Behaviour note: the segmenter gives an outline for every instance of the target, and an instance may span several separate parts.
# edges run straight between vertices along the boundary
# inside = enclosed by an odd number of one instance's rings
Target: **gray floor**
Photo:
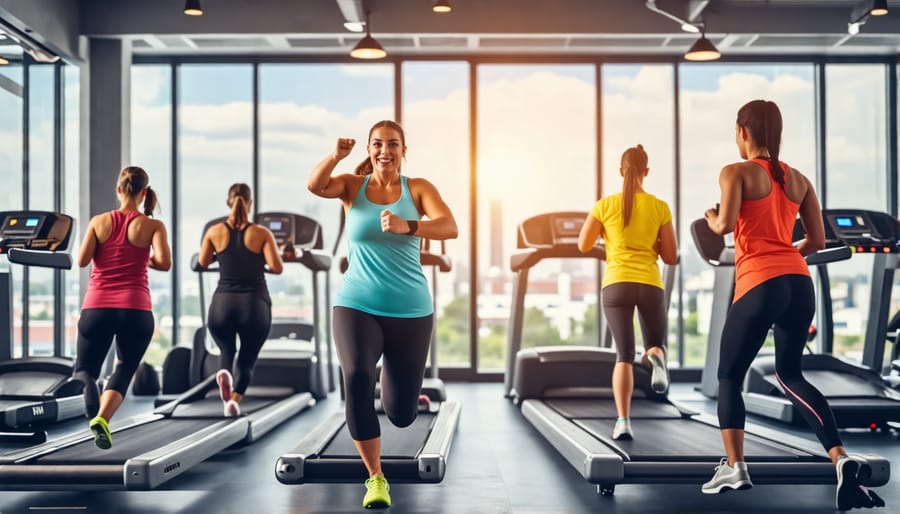
[[[630,513],[833,512],[834,487],[810,485],[759,486],[749,491],[710,497],[700,494],[698,485],[619,485],[613,497],[601,497],[522,417],[515,406],[503,399],[501,384],[448,384],[448,395],[464,404],[459,429],[453,445],[445,482],[431,485],[395,484],[392,489],[394,504],[390,513],[580,513],[601,512]],[[45,512],[188,513],[328,513],[361,512],[360,504],[364,490],[361,484],[343,484],[284,486],[274,479],[274,461],[306,432],[342,405],[335,393],[330,399],[289,421],[249,447],[226,451],[152,492],[0,492],[0,514]],[[889,433],[845,432],[845,442],[852,451],[877,453],[900,463],[900,447],[897,436]],[[705,400],[686,385],[673,386],[673,397],[699,410],[714,412],[715,402]],[[900,489],[892,483],[878,490],[890,507],[879,512],[900,512]],[[130,398],[126,404],[125,416],[149,409],[149,400]],[[54,436],[78,428],[78,422],[55,430]],[[636,437],[646,436],[635,425]]]

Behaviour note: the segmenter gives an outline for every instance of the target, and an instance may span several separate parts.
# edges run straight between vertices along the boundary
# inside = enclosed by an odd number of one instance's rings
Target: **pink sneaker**
[[[233,380],[231,374],[228,370],[222,369],[217,372],[216,377],[216,381],[218,385],[221,398],[223,402],[227,402],[231,400]]]
[[[237,417],[241,415],[240,405],[234,400],[230,400],[225,403],[224,410],[224,417]]]

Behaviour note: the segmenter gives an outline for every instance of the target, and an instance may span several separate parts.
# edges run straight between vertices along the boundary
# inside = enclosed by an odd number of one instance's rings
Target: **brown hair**
[[[642,145],[640,143],[635,147],[628,148],[622,155],[620,167],[622,168],[624,177],[623,186],[623,228],[629,225],[634,203],[634,197],[638,188],[642,176],[647,167],[648,157]]]
[[[374,130],[380,127],[386,127],[394,130],[398,132],[400,136],[401,143],[405,148],[405,134],[403,129],[399,123],[391,120],[381,120],[373,125],[370,129],[367,141],[367,146]],[[373,166],[370,157],[367,155],[366,159],[359,164],[355,169],[354,173],[358,175],[367,175],[373,173]]]
[[[231,185],[228,191],[228,198],[227,203],[232,209],[228,219],[229,224],[235,228],[239,228],[248,222],[249,218],[249,203],[251,200],[251,188],[245,183],[236,183]]]
[[[144,206],[143,213],[147,216],[151,216],[157,207],[157,193],[149,186],[149,177],[147,173],[143,168],[135,166],[130,166],[123,169],[120,173],[117,185],[121,190],[124,195],[134,198],[139,195],[142,191],[147,191],[143,202]]]
[[[754,100],[741,107],[737,115],[737,125],[746,129],[757,145],[768,150],[772,173],[775,179],[784,190],[785,184],[785,172],[780,163],[779,157],[782,134],[783,122],[780,110],[774,102],[763,100]]]

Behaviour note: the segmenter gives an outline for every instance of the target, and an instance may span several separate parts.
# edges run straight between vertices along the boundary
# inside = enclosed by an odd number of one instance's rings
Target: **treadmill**
[[[297,360],[298,351],[279,351],[276,358],[281,360],[283,369],[279,372],[257,370],[254,381],[241,403],[242,417],[224,417],[214,373],[151,413],[112,423],[113,449],[105,451],[96,448],[90,432],[84,431],[25,450],[0,455],[0,489],[17,490],[50,489],[113,489],[146,490],[155,488],[232,445],[253,442],[295,414],[312,405],[315,399],[309,389],[310,374],[297,373],[289,364]],[[259,216],[264,222],[294,238],[299,260],[309,263],[310,269],[330,263],[330,258],[309,251],[320,236],[320,226],[309,218],[283,213],[271,213],[270,217]],[[280,381],[275,385],[266,380]],[[206,359],[198,357],[201,365]]]
[[[520,350],[525,289],[528,270],[545,258],[602,258],[602,249],[596,248],[587,254],[581,254],[576,245],[578,233],[587,212],[561,212],[534,216],[519,225],[519,250],[511,257],[511,268],[518,276],[513,306],[508,353],[516,356],[509,383],[511,397],[521,405],[522,414],[589,483],[597,484],[600,495],[611,495],[619,483],[700,483],[709,479],[724,453],[716,417],[694,412],[653,391],[650,386],[650,369],[637,360],[634,364],[634,393],[631,410],[636,437],[633,441],[617,441],[610,438],[617,415],[611,388],[611,375],[617,358],[613,350],[594,347],[539,347]],[[778,483],[808,484],[836,482],[834,467],[825,452],[809,441],[747,423],[745,430],[745,450],[755,484]],[[866,485],[884,485],[889,479],[890,465],[888,460],[878,456],[865,456],[872,471]]]
[[[460,403],[447,400],[443,382],[437,376],[436,347],[436,322],[430,344],[430,376],[423,381],[422,393],[428,395],[431,401],[426,410],[422,404],[413,425],[403,428],[395,427],[380,408],[378,388],[376,391],[376,407],[382,434],[381,451],[382,469],[392,482],[437,483],[443,479],[453,437],[457,428],[461,409]],[[280,457],[276,463],[276,477],[281,483],[290,484],[355,481],[368,478],[368,473],[349,434],[344,413],[335,413],[300,441],[294,449]],[[452,262],[447,258],[443,241],[440,254],[431,253],[430,240],[423,239],[420,255],[421,265],[432,267],[432,302],[436,302],[437,272],[450,272]],[[346,270],[346,258],[341,267]]]
[[[887,386],[880,374],[873,369],[830,354],[833,338],[831,303],[827,264],[848,259],[855,253],[876,253],[880,256],[899,251],[896,236],[892,239],[878,231],[896,224],[896,220],[885,214],[868,211],[840,209],[823,211],[826,233],[826,249],[806,257],[808,265],[817,267],[819,284],[818,294],[822,297],[820,319],[823,353],[802,355],[803,376],[826,396],[839,428],[871,428],[887,427],[887,423],[900,420],[900,394]],[[715,264],[711,250],[716,244],[708,242],[718,240],[721,247],[722,237],[709,231],[704,220],[696,220],[692,226],[692,234],[702,257],[716,267],[717,273],[732,277],[729,284],[715,290],[713,311],[702,391],[712,398],[717,392],[716,369],[718,365],[719,340],[712,337],[715,332],[720,335],[733,294],[734,259],[723,257]],[[762,355],[753,360],[744,385],[744,399],[747,412],[794,424],[803,424],[803,419],[786,396],[775,375],[775,355]],[[795,241],[803,237],[802,227],[795,226]]]
[[[47,440],[46,425],[84,415],[85,411],[81,382],[70,380],[73,370],[73,360],[61,357],[32,357],[26,356],[14,359],[12,353],[12,282],[11,271],[0,272],[0,439],[36,445]],[[45,211],[0,211],[0,254],[5,254],[10,263],[49,268],[58,270],[71,269],[71,256],[66,252],[71,236],[73,219],[65,214]]]

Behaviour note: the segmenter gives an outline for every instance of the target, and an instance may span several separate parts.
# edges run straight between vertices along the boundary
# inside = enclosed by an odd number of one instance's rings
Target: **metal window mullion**
[[[261,199],[260,176],[260,146],[259,141],[260,137],[259,86],[260,82],[259,71],[259,62],[253,62],[252,67],[252,180],[253,194],[255,194],[255,200],[252,204],[252,216],[255,221],[258,212]],[[201,305],[201,309],[205,308]]]
[[[179,277],[180,271],[180,264],[181,246],[178,242],[180,231],[180,197],[178,143],[178,107],[179,97],[178,93],[180,64],[174,60],[170,65],[170,82],[171,134],[170,138],[171,150],[171,170],[172,206],[171,237],[173,244],[171,244],[172,261],[174,265],[171,281],[172,335],[171,344],[174,348],[178,343],[181,298],[180,297],[181,281]]]
[[[478,199],[477,188],[477,180],[478,176],[477,163],[477,97],[478,93],[477,80],[478,67],[474,61],[469,60],[469,110],[470,168],[470,246],[469,257],[470,261],[469,328],[470,354],[470,368],[474,374],[478,375],[478,311],[477,307],[478,283],[478,244],[477,203]]]
[[[63,63],[59,62],[54,65],[54,163],[53,167],[54,193],[54,211],[62,213],[65,188],[65,183],[63,178],[65,151],[64,129],[65,95],[63,68]],[[54,336],[53,345],[53,356],[63,356],[65,340],[65,303],[64,272],[59,269],[54,269],[53,276],[54,311],[53,332]]]
[[[886,93],[887,105],[887,121],[886,125],[888,138],[886,146],[887,152],[887,161],[888,209],[892,216],[897,217],[898,213],[898,169],[898,98],[897,61],[892,61],[886,65],[887,75],[886,79],[887,89]]]
[[[30,58],[23,54],[23,157],[22,166],[23,188],[23,210],[28,210],[30,206],[30,101],[31,97],[30,84]],[[29,269],[26,265],[23,269],[22,282],[22,313],[21,334],[22,356],[26,358],[29,354],[30,311],[29,303],[30,276]]]
[[[595,66],[595,122],[596,132],[595,136],[596,158],[595,162],[596,170],[596,198],[602,198],[604,193],[603,186],[603,128],[602,115],[603,111],[602,63],[598,62]],[[597,280],[597,300],[595,307],[597,334],[597,346],[603,348],[606,331],[606,321],[602,314],[601,296],[602,292],[600,286],[603,276],[603,262],[598,260],[596,264]]]
[[[673,100],[674,122],[673,132],[674,144],[674,173],[675,177],[674,206],[675,213],[674,218],[676,234],[681,234],[682,219],[681,196],[681,156],[680,147],[681,143],[680,118],[680,68],[677,64],[673,64]],[[679,260],[677,278],[677,315],[678,362],[679,368],[685,368],[685,363],[684,310],[683,294],[684,290],[684,283],[681,265]]]

